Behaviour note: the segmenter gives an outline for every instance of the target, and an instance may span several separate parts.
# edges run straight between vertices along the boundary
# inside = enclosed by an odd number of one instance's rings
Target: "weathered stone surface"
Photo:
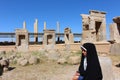
[[[36,19],[34,23],[34,33],[38,34],[36,33],[38,33],[38,20]],[[38,36],[39,35],[34,35],[34,40],[36,44],[38,41]]]
[[[120,16],[116,17],[114,17],[113,20],[115,23],[120,23]]]
[[[17,60],[17,64],[20,65],[20,62],[25,59],[22,57],[17,59],[15,60]]]
[[[20,64],[22,66],[26,66],[28,64],[28,60],[25,59],[21,61]]]
[[[111,44],[110,53],[113,55],[120,55],[120,43],[113,43],[115,44]]]
[[[111,41],[116,43],[120,43],[120,33],[118,32],[120,32],[118,28],[119,26],[120,28],[120,26],[117,25],[117,23],[113,23],[111,24],[110,25],[110,39]]]
[[[69,28],[65,28],[64,32],[64,36],[65,42],[66,44],[73,43],[74,43],[74,37],[73,39],[74,36],[72,32],[71,34],[71,29]]]
[[[52,30],[49,29],[50,30],[45,29],[47,30],[44,30],[43,43],[43,44],[47,50],[46,45],[50,45],[49,46],[50,49],[54,49],[55,39],[55,30],[50,29]]]
[[[23,52],[21,51],[25,52],[28,51],[29,38],[28,31],[25,29],[16,29],[15,35],[16,33],[16,46],[17,50]]]
[[[112,62],[110,58],[108,57],[99,57],[101,67],[103,76],[103,80],[114,80],[114,76],[112,75],[114,74],[112,70]]]
[[[38,59],[37,57],[33,56],[31,56],[29,60],[29,64],[37,64],[39,60]]]
[[[31,54],[29,53],[25,53],[24,52],[23,57],[28,60],[31,58]]]
[[[99,11],[91,10],[89,13],[89,15],[84,15],[86,14],[82,15],[84,14],[80,15],[82,16],[82,26],[83,30],[82,37],[82,43],[87,42],[93,42],[106,41],[106,23],[105,14],[107,13]],[[89,35],[89,36],[86,35],[90,34]]]

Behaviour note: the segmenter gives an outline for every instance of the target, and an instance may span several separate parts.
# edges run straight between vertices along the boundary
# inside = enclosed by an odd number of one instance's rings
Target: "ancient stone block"
[[[71,34],[71,29],[69,28],[65,28],[64,32],[64,36],[65,42],[66,44],[73,43],[74,43],[74,37],[72,33]]]
[[[106,41],[106,23],[105,14],[107,13],[99,11],[91,10],[89,13],[89,15],[84,15],[86,14],[82,15],[84,14],[80,15],[82,16],[82,27],[83,29],[82,40],[83,44],[85,42],[93,42]],[[88,36],[85,37],[86,33]]]
[[[112,74],[114,74],[112,70],[112,62],[110,58],[108,57],[99,57],[101,67],[103,76],[103,80],[114,80],[114,75]]]
[[[113,43],[115,44],[111,44],[110,51],[111,54],[114,55],[120,55],[120,43]]]

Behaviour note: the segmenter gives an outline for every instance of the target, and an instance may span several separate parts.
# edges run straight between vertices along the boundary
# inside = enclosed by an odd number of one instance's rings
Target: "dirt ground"
[[[53,61],[51,61],[44,63],[40,64],[27,66],[23,67],[18,66],[17,65],[15,69],[8,72],[5,72],[2,77],[2,80],[71,80],[73,75],[77,69],[79,65],[70,65],[66,64],[60,65],[62,64],[57,64],[57,63]]]
[[[79,65],[79,64],[77,65],[63,64],[64,65],[58,64],[54,61],[47,60],[49,61],[45,62],[35,65],[31,65],[27,66],[24,67],[15,65],[11,65],[11,67],[15,67],[16,68],[10,71],[6,72],[3,72],[5,73],[1,76],[1,80],[72,80],[72,78],[76,70],[78,69]],[[113,71],[115,72],[113,72],[115,79],[116,80],[120,80],[120,67],[116,67],[115,65],[119,62],[116,61],[120,60],[113,57],[112,58],[114,62],[113,65]]]

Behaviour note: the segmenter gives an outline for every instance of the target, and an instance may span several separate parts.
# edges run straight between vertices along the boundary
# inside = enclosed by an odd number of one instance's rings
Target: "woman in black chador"
[[[80,65],[78,70],[76,74],[76,76],[79,76],[77,80],[102,80],[102,78],[103,78],[101,69],[99,61],[96,50],[95,45],[91,43],[86,43],[84,44],[82,45],[84,46],[81,46],[82,53]],[[75,80],[74,78],[73,80]]]

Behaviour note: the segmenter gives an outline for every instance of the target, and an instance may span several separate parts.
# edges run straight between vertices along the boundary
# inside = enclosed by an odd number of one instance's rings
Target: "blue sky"
[[[0,32],[14,32],[16,28],[22,28],[23,21],[26,21],[26,25],[29,32],[33,32],[34,31],[33,26],[35,19],[38,19],[38,26],[39,32],[43,32],[43,24],[45,20],[47,23],[47,29],[55,29],[56,31],[56,22],[59,21],[60,23],[60,32],[64,32],[64,28],[66,27],[70,27],[71,28],[73,33],[81,33],[82,31],[82,19],[80,15],[81,14],[89,14],[89,10],[96,10],[103,11],[107,12],[106,16],[106,20],[107,24],[106,23],[107,31],[107,35],[109,35],[109,24],[113,22],[112,19],[116,16],[120,16],[120,9],[119,5],[120,1],[118,0],[0,0]]]

